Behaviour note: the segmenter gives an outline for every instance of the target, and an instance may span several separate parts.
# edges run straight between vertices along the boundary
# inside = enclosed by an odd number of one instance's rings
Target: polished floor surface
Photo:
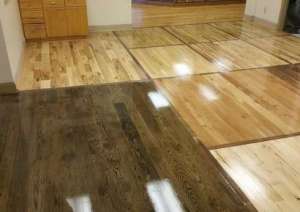
[[[211,63],[202,56],[198,54],[190,48],[184,45],[177,45],[179,46],[158,47],[138,49],[130,50],[134,56],[140,63],[144,69],[150,76],[152,78],[161,78],[179,76],[183,76],[192,74],[207,73],[223,71],[225,69],[213,63]]]
[[[237,4],[215,5],[189,6],[175,6],[140,4],[133,4],[132,13],[133,26],[138,27],[147,27],[160,26],[177,25],[212,22],[218,22],[238,20],[242,20],[244,15],[245,5],[243,4]]]
[[[78,88],[47,90],[21,93],[18,98],[9,96],[1,97],[0,122],[4,123],[0,131],[0,166],[0,212],[3,208],[18,212],[27,207],[31,211],[48,211],[51,205],[57,211],[67,211],[82,202],[98,211],[152,211],[157,205],[156,194],[162,192],[163,188],[171,192],[171,198],[175,205],[189,211],[244,211],[242,202],[246,203],[245,207],[252,209],[237,187],[224,174],[205,148],[211,149],[219,162],[259,211],[299,211],[299,194],[297,145],[298,137],[269,143],[270,140],[300,135],[300,38],[250,21],[241,21],[242,5],[212,6],[196,7],[187,7],[188,13],[181,7],[171,8],[165,7],[169,12],[164,15],[154,6],[135,5],[134,12],[140,19],[136,19],[136,26],[147,26],[140,28],[92,33],[87,39],[63,41],[35,42],[27,44],[23,69],[17,85],[20,90],[74,86],[82,86]],[[154,81],[158,91],[148,81]],[[86,86],[94,84],[98,87]]]
[[[182,44],[182,42],[172,35],[164,30],[163,28],[155,27],[153,28],[145,28],[130,30],[125,30],[116,32],[117,35],[127,48],[138,48],[145,47],[164,46]]]
[[[270,29],[262,26],[258,24],[254,24],[250,22],[244,21],[238,21],[234,22],[229,22],[211,23],[211,25],[219,29],[232,35],[237,38],[242,39],[246,39],[257,38],[275,36],[280,36],[287,35],[287,33]]]
[[[227,70],[247,69],[254,68],[273,66],[288,64],[286,62],[270,54],[269,54],[262,50],[257,48],[242,40],[233,40],[231,41],[226,41],[210,43],[193,44],[192,47],[194,49],[206,58],[212,63],[216,64],[221,67]]]
[[[255,211],[252,205],[218,165],[205,147],[198,144],[174,112],[169,102],[155,88],[152,82],[126,83],[115,85],[56,89],[40,91],[24,92],[18,95],[0,96],[0,120],[3,124],[0,128],[0,211],[7,212],[34,211],[84,211],[88,212],[95,211],[111,212],[116,211],[179,211]]]
[[[23,67],[17,82],[18,90],[27,90],[97,84],[102,84],[129,81],[139,81],[151,78],[155,79],[162,78],[179,77],[185,75],[201,74],[275,66],[299,62],[300,38],[277,31],[249,21],[232,21],[228,22],[203,24],[194,24],[159,27],[138,28],[114,31],[92,33],[85,39],[75,40],[31,42],[26,45]]]
[[[202,142],[209,148],[214,148],[222,146],[227,146],[252,142],[265,138],[291,134],[300,132],[300,99],[300,65],[292,66],[285,66],[261,69],[215,74],[168,79],[156,80],[159,87],[170,100],[184,120],[187,122],[199,139]]]
[[[182,40],[186,43],[193,43],[212,42],[230,40],[238,39],[237,38],[208,24],[195,24],[193,25],[189,25],[169,26],[164,28],[169,31],[171,33],[176,35]]]
[[[299,50],[300,46],[300,40],[298,37],[292,36],[284,36],[282,37],[271,37],[265,38],[249,39],[248,42],[255,46],[256,46],[284,60],[294,64],[295,63],[300,63],[300,54]]]
[[[299,211],[300,205],[300,168],[299,163],[300,157],[299,153],[300,149],[300,136],[253,144],[245,145],[215,150],[212,153],[222,166],[229,174],[244,192],[259,211],[286,212],[284,211],[295,212]]]

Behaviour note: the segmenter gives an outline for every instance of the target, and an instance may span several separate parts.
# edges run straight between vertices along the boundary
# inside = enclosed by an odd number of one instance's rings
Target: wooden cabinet
[[[88,31],[87,16],[87,11],[85,7],[67,7],[66,12],[66,17],[68,24],[68,33],[72,35],[77,36],[83,35]]]
[[[21,16],[22,18],[24,33],[26,39],[40,39],[64,37],[79,36],[83,36],[87,35],[88,31],[86,4],[85,0],[19,0]]]
[[[60,37],[69,36],[67,27],[68,25],[66,18],[66,15],[65,8],[46,8],[45,11],[46,28],[48,37],[53,38],[58,37]]]

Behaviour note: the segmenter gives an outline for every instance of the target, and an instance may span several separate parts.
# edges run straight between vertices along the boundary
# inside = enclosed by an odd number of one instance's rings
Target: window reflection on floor
[[[180,202],[170,182],[166,178],[166,180],[155,181],[147,183],[147,191],[153,205],[156,212],[182,212],[184,211]]]
[[[73,212],[92,212],[92,207],[91,200],[89,195],[80,195],[82,196],[71,197],[66,199],[71,208],[72,208]]]

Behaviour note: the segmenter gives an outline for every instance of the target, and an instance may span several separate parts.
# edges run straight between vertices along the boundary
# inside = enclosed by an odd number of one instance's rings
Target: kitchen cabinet
[[[52,39],[64,37],[82,36],[86,36],[88,33],[88,28],[87,13],[86,4],[85,0],[19,0],[20,10],[23,26],[25,38],[28,40],[35,39]]]

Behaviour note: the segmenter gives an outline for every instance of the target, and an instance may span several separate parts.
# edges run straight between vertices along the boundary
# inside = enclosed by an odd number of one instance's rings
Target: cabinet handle
[[[55,1],[51,1],[51,3],[49,4],[55,5],[57,3]]]

